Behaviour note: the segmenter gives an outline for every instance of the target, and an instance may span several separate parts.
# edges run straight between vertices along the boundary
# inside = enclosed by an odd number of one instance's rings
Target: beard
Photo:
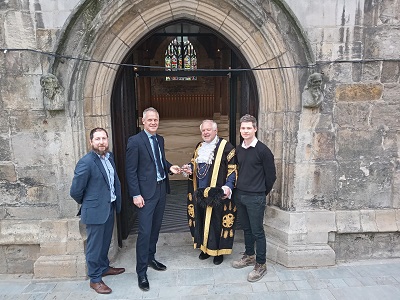
[[[322,91],[321,93],[321,90],[318,88],[313,87],[309,89],[310,93],[311,93],[312,97],[314,100],[318,100],[321,95]]]
[[[92,146],[92,150],[99,155],[102,156],[106,155],[109,149],[109,147],[107,146],[101,146],[99,147],[104,148],[104,150],[100,150],[98,145],[97,147],[93,146]]]

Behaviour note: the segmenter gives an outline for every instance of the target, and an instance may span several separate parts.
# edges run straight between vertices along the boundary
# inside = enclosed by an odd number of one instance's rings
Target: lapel
[[[108,185],[108,187],[110,183],[109,182],[108,177],[105,170],[103,165],[100,159],[97,154],[93,151],[92,150],[92,155],[95,163],[99,169]]]
[[[152,161],[155,163],[154,157],[151,145],[148,137],[145,131],[144,130],[140,132],[140,137],[141,137],[146,148],[150,156]]]

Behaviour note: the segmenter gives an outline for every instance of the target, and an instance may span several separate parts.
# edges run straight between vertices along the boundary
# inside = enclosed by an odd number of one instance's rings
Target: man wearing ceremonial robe
[[[234,224],[236,217],[236,207],[231,199],[232,191],[235,185],[237,175],[235,151],[235,147],[224,139],[218,137],[217,132],[217,124],[211,120],[204,120],[200,126],[200,129],[203,141],[197,144],[191,163],[182,167],[183,173],[189,174],[188,186],[187,209],[189,226],[194,242],[194,248],[199,248],[201,252],[198,259],[204,260],[212,256],[214,257],[213,263],[217,265],[221,264],[223,260],[223,255],[231,254],[234,236]]]

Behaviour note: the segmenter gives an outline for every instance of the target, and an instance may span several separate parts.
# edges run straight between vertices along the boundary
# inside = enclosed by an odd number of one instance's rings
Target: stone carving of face
[[[307,83],[304,89],[302,96],[303,107],[315,108],[316,107],[320,106],[324,98],[323,92],[322,89],[322,83],[323,81],[322,74],[318,73],[314,73],[309,76]]]
[[[42,76],[40,83],[42,87],[42,91],[45,96],[50,99],[54,99],[55,95],[60,92],[60,88],[57,77],[51,74],[50,74]]]
[[[315,74],[310,75],[308,84],[308,88],[315,90],[319,90],[321,88],[322,82],[322,75],[318,73],[313,73]]]

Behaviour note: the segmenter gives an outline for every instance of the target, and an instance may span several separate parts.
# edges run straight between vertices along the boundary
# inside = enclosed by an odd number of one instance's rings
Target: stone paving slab
[[[210,300],[214,299],[239,300],[278,299],[291,300],[306,299],[315,300],[319,299],[338,300],[400,299],[400,259],[376,260],[340,263],[332,267],[287,269],[283,266],[268,262],[268,273],[259,282],[251,283],[246,280],[248,274],[253,268],[235,269],[231,267],[232,261],[240,257],[244,247],[243,242],[240,238],[235,243],[232,255],[226,256],[223,263],[217,267],[213,263],[212,258],[202,261],[198,259],[199,251],[188,244],[184,245],[172,245],[167,239],[158,247],[156,258],[167,265],[167,271],[159,272],[152,269],[147,270],[150,283],[150,291],[144,292],[137,287],[137,278],[135,272],[135,237],[129,237],[113,265],[117,267],[126,267],[126,273],[116,276],[108,276],[103,279],[114,291],[109,295],[99,295],[89,288],[89,280],[38,280],[29,275],[0,275],[0,300],[65,300],[85,299],[89,300],[106,299],[173,299]]]

